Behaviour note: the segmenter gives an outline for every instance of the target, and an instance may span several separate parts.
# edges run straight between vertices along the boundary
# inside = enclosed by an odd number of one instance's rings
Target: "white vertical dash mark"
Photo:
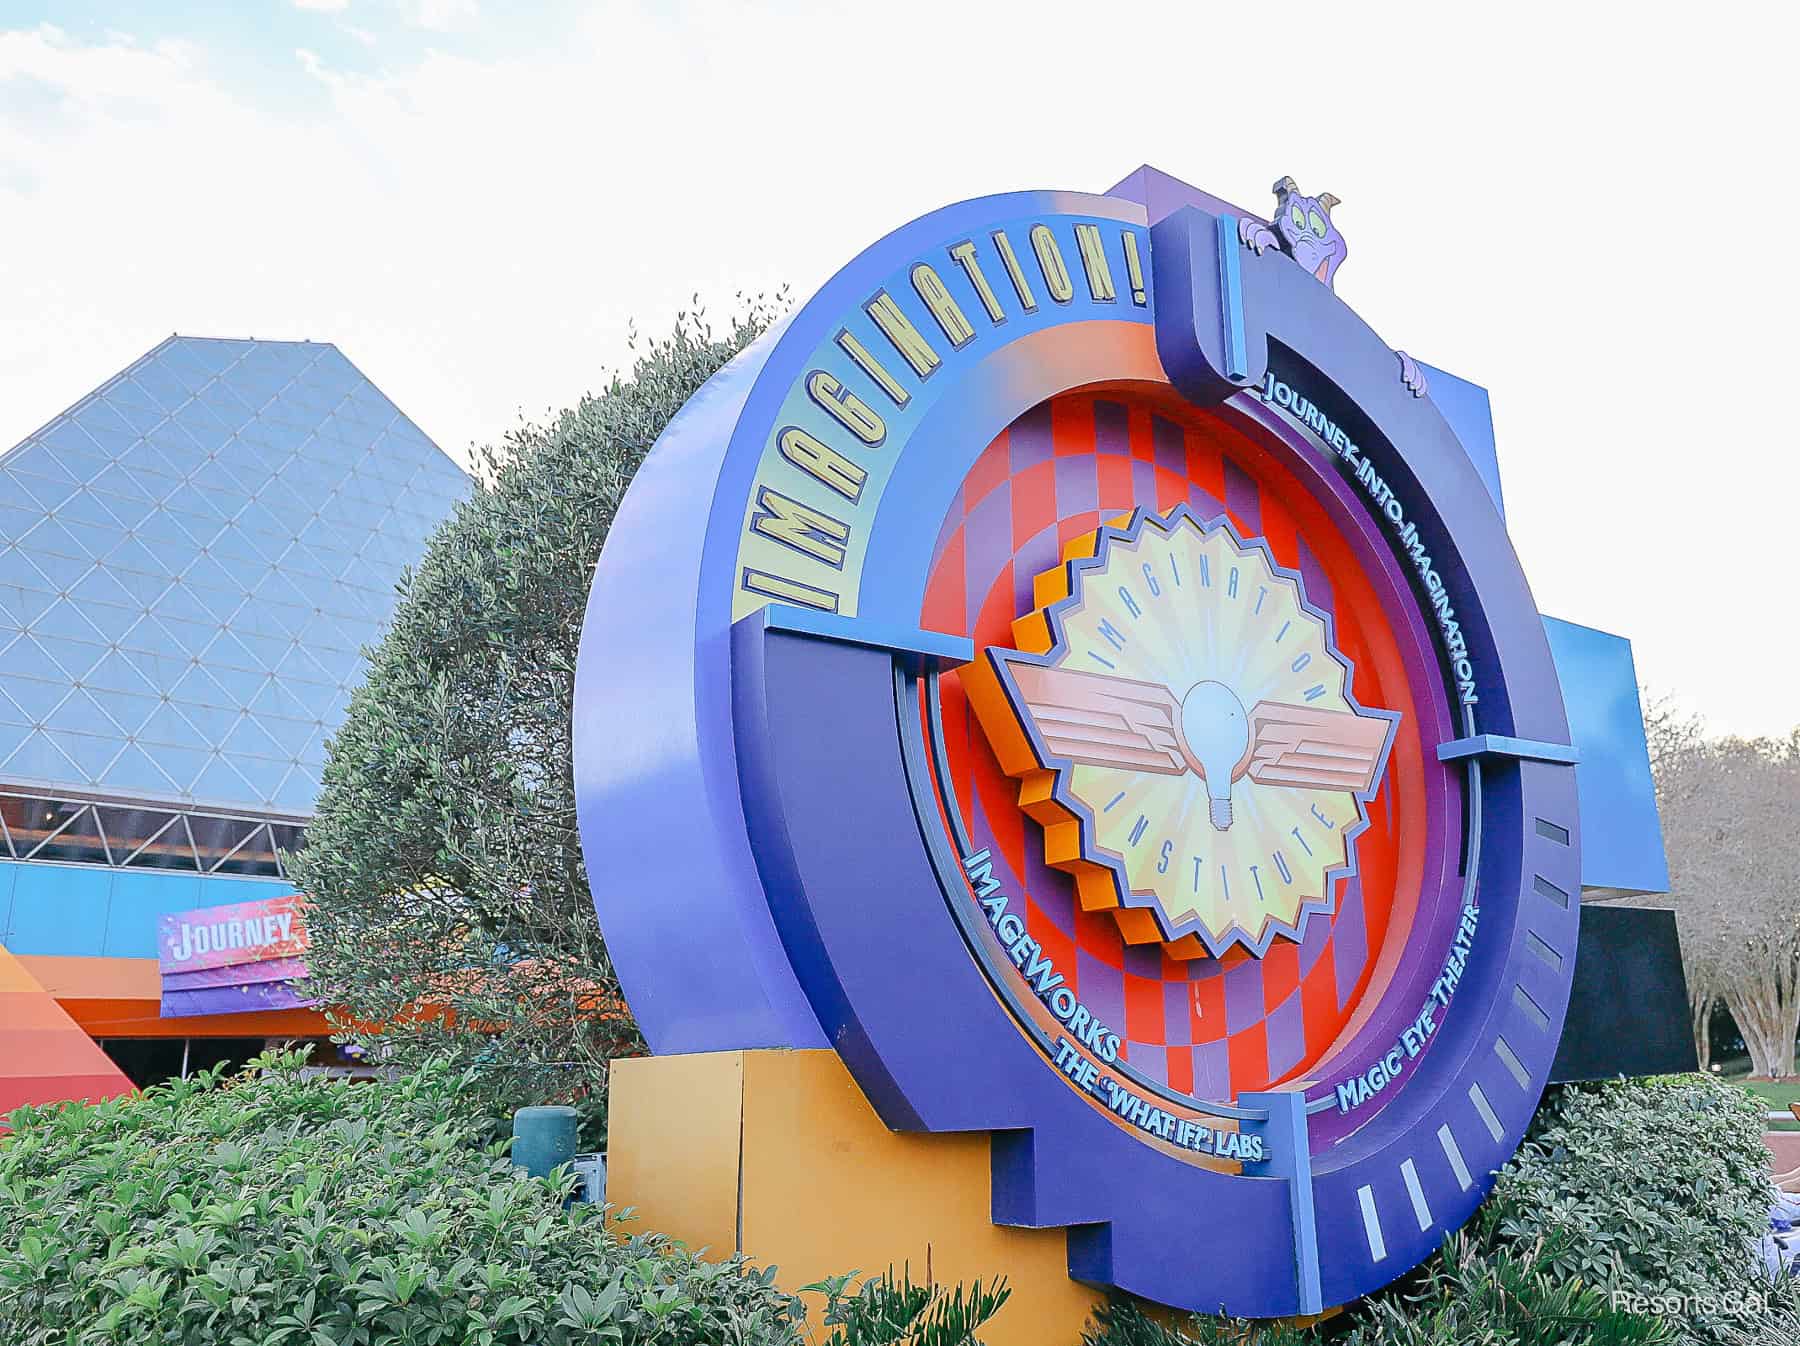
[[[1473,1186],[1472,1179],[1458,1144],[1448,1125],[1440,1125],[1437,1131],[1437,1136],[1462,1190],[1467,1191]]]
[[[1433,1222],[1432,1215],[1425,1198],[1413,1159],[1409,1158],[1400,1165],[1401,1173],[1411,1200],[1414,1214],[1419,1228],[1422,1232],[1430,1229]]]
[[[1358,1188],[1358,1196],[1367,1239],[1373,1261],[1379,1262],[1385,1259],[1387,1252],[1379,1221],[1371,1187],[1366,1185]]]
[[[1530,1084],[1529,1073],[1503,1036],[1497,1036],[1494,1045],[1494,1050],[1515,1080],[1521,1089],[1529,1090]]]
[[[1503,1137],[1503,1129],[1487,1098],[1478,1083],[1471,1083],[1469,1090],[1469,1096],[1476,1109],[1493,1139],[1498,1143]]]

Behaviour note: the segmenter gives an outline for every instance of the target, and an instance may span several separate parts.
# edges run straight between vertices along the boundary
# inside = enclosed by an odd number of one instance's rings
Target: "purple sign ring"
[[[1236,219],[1187,208],[1150,225],[1141,206],[1113,198],[1033,192],[966,202],[921,218],[875,244],[691,400],[656,445],[622,507],[594,579],[577,677],[576,777],[583,843],[601,923],[634,1011],[658,1054],[778,1046],[835,1048],[890,1128],[993,1133],[993,1219],[1004,1224],[1068,1227],[1071,1275],[1183,1308],[1268,1317],[1312,1312],[1366,1294],[1418,1263],[1471,1214],[1522,1135],[1551,1066],[1573,968],[1579,886],[1575,792],[1559,688],[1537,613],[1497,511],[1443,418],[1402,379],[1403,363],[1318,279],[1281,252],[1247,247]],[[919,629],[936,528],[984,446],[1025,411],[1095,385],[1172,387],[1194,406],[1256,425],[1350,532],[1377,588],[1436,648],[1436,757],[1463,771],[1461,835],[1436,839],[1452,856],[1396,971],[1330,1075],[1232,1100],[1149,1090],[1028,939],[948,798],[937,676],[977,657],[972,642]],[[1304,681],[1282,697],[1202,695],[1171,749],[1148,720],[1146,769],[1196,782],[1231,765],[1235,749],[1192,750],[1210,716],[1276,705],[1277,738],[1326,722],[1347,746],[1362,732],[1309,709]],[[1334,779],[1301,748],[1240,788],[1287,789]],[[1249,813],[1213,812],[1214,828],[1247,836]],[[1013,971],[1030,967],[1038,993],[1019,996]],[[1121,770],[1117,741],[1089,770]]]

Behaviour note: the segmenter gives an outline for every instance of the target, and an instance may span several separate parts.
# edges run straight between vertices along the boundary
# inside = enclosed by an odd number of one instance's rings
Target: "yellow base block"
[[[914,1281],[951,1285],[1005,1276],[1013,1298],[981,1335],[988,1346],[1074,1346],[1103,1293],[1068,1278],[1066,1231],[1006,1228],[990,1222],[990,1148],[988,1134],[920,1135],[888,1131],[834,1053],[828,1050],[761,1050],[619,1060],[612,1062],[607,1197],[615,1207],[634,1207],[640,1224],[721,1256],[737,1250],[778,1271],[778,1282],[787,1290],[843,1272],[909,1268]]]

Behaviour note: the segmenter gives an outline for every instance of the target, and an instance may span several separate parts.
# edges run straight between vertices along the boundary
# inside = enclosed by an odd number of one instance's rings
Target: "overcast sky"
[[[1144,162],[1265,212],[1275,177],[1334,194],[1350,250],[1337,289],[1391,343],[1491,388],[1511,528],[1543,611],[1631,636],[1641,681],[1675,694],[1722,732],[1782,732],[1800,722],[1795,586],[1800,490],[1793,398],[1799,226],[1792,6],[1082,4],[539,4],[490,0],[223,0],[195,3],[0,0],[0,446],[12,444],[169,333],[332,340],[453,455],[574,399],[628,360],[628,323],[654,334],[696,292],[723,318],[741,290],[811,290],[869,241],[932,207],[1024,187],[1102,190]]]

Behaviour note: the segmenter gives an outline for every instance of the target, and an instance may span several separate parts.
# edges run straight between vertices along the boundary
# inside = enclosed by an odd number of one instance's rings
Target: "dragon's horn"
[[[1328,214],[1333,207],[1340,203],[1340,199],[1330,193],[1324,193],[1317,198],[1319,205]]]
[[[1273,185],[1272,192],[1278,196],[1297,192],[1297,184],[1291,176],[1284,176]]]

